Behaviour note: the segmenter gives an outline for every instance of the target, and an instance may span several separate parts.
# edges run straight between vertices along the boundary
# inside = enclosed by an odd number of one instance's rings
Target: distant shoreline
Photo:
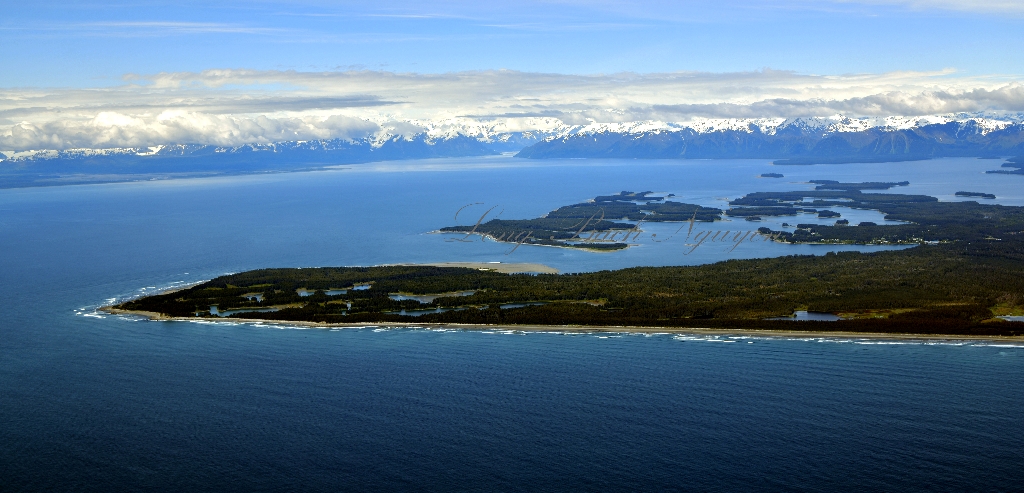
[[[605,249],[593,248],[585,246],[573,246],[566,244],[528,243],[523,243],[516,241],[507,241],[497,238],[489,233],[477,231],[468,232],[435,230],[428,233],[429,234],[458,235],[479,235],[482,241],[488,239],[496,243],[511,245],[526,245],[536,247],[546,247],[557,248],[595,253],[611,253],[625,250],[639,245],[635,243],[625,245],[625,247],[617,249]],[[435,264],[393,264],[396,265],[437,265]],[[586,244],[586,239],[581,240]]]
[[[543,264],[535,263],[515,263],[493,262],[437,262],[435,263],[411,263],[383,264],[380,266],[421,266],[469,268],[481,270],[492,270],[497,272],[509,274],[520,273],[530,273],[557,274],[561,271],[557,269]]]
[[[690,335],[745,336],[791,339],[812,337],[817,338],[854,338],[878,340],[917,341],[975,341],[1017,343],[1024,344],[1024,336],[998,336],[966,335],[822,331],[689,328],[653,326],[588,326],[566,325],[537,325],[533,324],[519,325],[393,322],[365,323],[333,323],[221,317],[172,317],[153,312],[125,310],[107,306],[98,309],[98,311],[114,315],[140,316],[155,321],[178,321],[185,322],[208,321],[298,326],[316,328],[420,327],[426,326],[476,331],[497,330],[510,330],[526,332],[614,333],[661,334]],[[796,325],[802,322],[793,320]]]

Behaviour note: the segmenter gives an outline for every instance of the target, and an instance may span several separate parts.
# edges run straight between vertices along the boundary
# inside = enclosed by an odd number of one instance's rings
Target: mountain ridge
[[[998,157],[1024,154],[1024,122],[1019,119],[996,121],[980,118],[940,121],[931,120],[903,121],[883,120],[882,125],[865,125],[865,120],[837,119],[770,121],[732,120],[697,128],[692,126],[622,125],[595,124],[574,129],[546,139],[521,150],[516,156],[530,159],[564,158],[712,159],[721,158],[744,158],[775,159],[777,164],[803,164],[890,160],[912,160],[942,157]]]
[[[549,125],[546,129],[509,131],[508,127],[450,120],[437,124],[416,122],[419,132],[404,136],[393,127],[363,138],[302,140],[222,146],[206,144],[171,144],[141,147],[20,151],[0,151],[0,188],[143,179],[144,175],[161,174],[166,177],[293,171],[378,161],[495,155],[505,152],[516,152],[515,157],[535,159],[574,158],[681,159],[771,159],[777,164],[808,164],[918,160],[945,157],[995,157],[1024,156],[1024,113],[1003,116],[955,115],[920,117],[852,118],[840,115],[823,118],[700,119],[685,123],[653,121]],[[1000,173],[1022,174],[1019,170]]]
[[[775,118],[696,118],[687,122],[670,122],[651,120],[605,123],[593,122],[571,125],[552,118],[544,119],[543,128],[513,131],[507,125],[487,124],[463,118],[449,119],[435,122],[415,120],[404,122],[420,130],[406,134],[392,126],[382,125],[380,132],[361,138],[330,138],[269,142],[257,142],[229,145],[194,143],[168,143],[157,145],[130,147],[48,149],[12,151],[0,150],[0,162],[45,159],[82,159],[101,155],[182,156],[211,151],[219,153],[299,151],[379,150],[378,154],[389,154],[396,146],[439,145],[445,147],[464,138],[475,140],[488,148],[479,148],[479,152],[499,152],[518,151],[536,144],[593,135],[618,134],[637,136],[676,134],[687,136],[733,132],[753,135],[823,137],[835,134],[850,134],[868,131],[883,132],[942,128],[946,134],[942,138],[948,140],[993,133],[1024,125],[1024,112],[1004,114],[968,113],[914,117],[871,117],[857,118],[840,115],[827,117]]]
[[[252,144],[230,147],[190,144],[129,148],[95,149],[73,149],[57,151],[8,152],[0,163],[0,188],[8,188],[185,177],[308,170],[340,165],[392,160],[498,155],[498,151],[479,140],[464,136],[430,139],[421,135],[411,138],[392,136],[383,140],[357,140],[333,139]]]

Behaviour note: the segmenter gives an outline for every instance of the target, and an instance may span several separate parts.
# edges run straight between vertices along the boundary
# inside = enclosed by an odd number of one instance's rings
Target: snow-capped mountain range
[[[288,141],[269,143],[253,143],[230,147],[198,144],[174,144],[138,147],[95,149],[76,148],[61,150],[0,151],[0,162],[19,162],[103,160],[129,159],[135,161],[146,158],[154,159],[182,157],[228,158],[241,157],[252,159],[264,159],[287,155],[310,154],[321,155],[327,159],[337,159],[340,163],[365,161],[365,157],[376,156],[376,160],[471,155],[497,154],[484,141],[460,135],[449,137],[436,137],[423,133],[408,137],[397,135],[379,135],[363,139],[325,139]]]
[[[566,126],[555,133],[554,138],[605,133],[639,134],[688,131],[698,134],[732,131],[772,135],[788,130],[823,134],[860,132],[874,129],[884,131],[910,130],[933,125],[955,124],[964,130],[984,134],[1024,123],[1024,112],[994,116],[979,114],[960,114],[907,117],[900,116],[855,118],[842,115],[826,117],[792,118],[755,118],[697,119],[680,123],[653,121],[646,121],[615,123],[593,123],[586,125]]]
[[[232,146],[178,144],[100,149],[37,150],[0,153],[0,188],[227,174],[291,171],[376,161],[492,155],[512,151],[519,158],[737,159],[772,159],[778,164],[798,164],[901,161],[960,156],[989,157],[1024,156],[1024,114],[1004,115],[954,115],[921,117],[853,118],[840,115],[824,118],[770,119],[697,119],[687,122],[648,121],[567,125],[554,118],[536,119],[532,128],[516,128],[507,122],[483,122],[460,118],[433,122],[415,121],[376,123],[377,132],[364,137],[264,142]]]
[[[598,123],[568,128],[520,151],[516,156],[527,158],[753,158],[787,160],[792,164],[819,162],[892,161],[958,156],[1024,156],[1024,113],[994,117],[982,115],[953,115],[918,117],[854,118],[839,115],[823,118],[769,119],[705,119],[682,123],[652,122]]]
[[[153,146],[95,149],[0,151],[0,161],[19,162],[46,160],[87,160],[91,158],[117,158],[174,157],[263,153],[280,154],[295,153],[337,153],[378,154],[381,159],[391,159],[395,147],[419,147],[424,155],[409,155],[405,158],[432,157],[519,151],[539,143],[548,146],[595,135],[636,137],[666,135],[696,136],[740,134],[780,137],[826,138],[830,135],[876,132],[924,131],[941,127],[957,139],[987,135],[1024,125],[1024,113],[998,115],[960,114],[914,117],[877,117],[855,118],[842,115],[806,118],[761,118],[695,119],[685,122],[641,121],[568,125],[555,118],[533,119],[534,130],[511,130],[505,122],[484,122],[463,118],[434,121],[410,120],[402,123],[415,131],[405,131],[398,125],[381,122],[380,131],[361,139],[325,139],[243,144],[239,146],[218,146],[198,144],[169,144]],[[458,150],[449,149],[456,141]]]

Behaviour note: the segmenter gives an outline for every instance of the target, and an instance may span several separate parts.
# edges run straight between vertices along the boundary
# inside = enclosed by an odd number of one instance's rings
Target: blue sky
[[[552,129],[559,125],[650,120],[687,121],[696,118],[782,118],[845,115],[875,117],[967,112],[1024,112],[1024,2],[1017,0],[905,0],[535,1],[502,2],[458,1],[416,2],[295,1],[127,2],[0,0],[0,150],[195,142],[224,144],[292,138],[347,137],[376,128],[413,131],[440,124],[491,126],[491,130]]]
[[[0,87],[90,86],[117,83],[124,73],[151,73],[233,68],[311,71],[357,69],[431,73],[501,68],[525,71],[580,73],[703,71],[714,72],[748,71],[765,67],[815,74],[875,73],[902,70],[928,71],[952,67],[965,74],[1018,74],[1024,71],[1024,8],[1014,8],[1012,2],[882,2],[868,3],[819,1],[709,2],[496,2],[489,7],[479,2],[230,2],[70,2],[3,0]]]

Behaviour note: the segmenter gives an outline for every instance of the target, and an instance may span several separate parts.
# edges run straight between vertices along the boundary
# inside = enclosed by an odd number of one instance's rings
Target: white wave
[[[259,328],[306,330],[325,328],[333,332],[349,329],[371,330],[373,332],[386,332],[395,330],[428,331],[441,333],[454,332],[468,332],[493,335],[565,335],[570,336],[591,335],[600,339],[619,338],[627,336],[649,337],[660,336],[670,336],[675,340],[693,342],[708,342],[731,343],[746,341],[749,345],[759,341],[771,341],[775,340],[826,343],[889,346],[962,346],[1024,349],[1024,341],[1020,344],[971,340],[889,339],[874,339],[824,336],[820,337],[733,335],[682,334],[665,332],[590,332],[553,330],[543,331],[531,331],[512,329],[479,330],[445,327],[411,326],[366,326],[362,325],[323,327],[261,321],[197,319],[154,320],[144,316],[118,314],[112,317],[118,320],[136,322],[146,321],[167,322],[181,321],[199,324],[233,326],[248,326]],[[96,307],[85,306],[72,311],[77,316],[105,319],[111,316],[98,311]],[[106,299],[107,305],[117,298]],[[179,283],[188,283],[188,281],[175,281]]]
[[[723,339],[719,336],[688,335],[675,335],[672,339],[691,342],[715,342],[732,343],[737,342],[733,340]]]
[[[898,341],[854,341],[854,344],[865,345],[914,345],[915,343],[902,342]]]

